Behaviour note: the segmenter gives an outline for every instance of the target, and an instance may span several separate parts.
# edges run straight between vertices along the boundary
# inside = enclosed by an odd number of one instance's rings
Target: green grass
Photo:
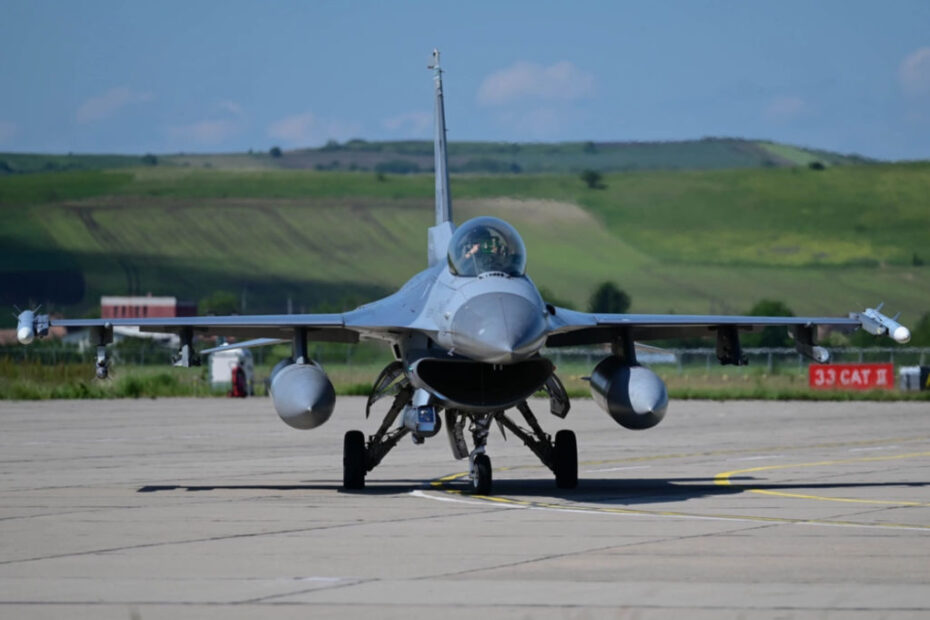
[[[815,161],[820,161],[815,153],[793,146],[768,142],[759,142],[758,146],[771,154],[796,166],[806,166]]]
[[[529,275],[540,285],[583,309],[593,288],[603,280],[614,280],[632,296],[634,312],[743,312],[763,296],[782,299],[798,314],[840,314],[882,301],[912,322],[929,309],[930,268],[915,263],[930,261],[930,211],[924,203],[930,191],[930,163],[832,167],[824,171],[790,168],[681,172],[631,172],[605,175],[606,190],[590,190],[574,175],[460,175],[452,178],[454,212],[458,221],[480,214],[497,215],[515,224],[529,247]],[[430,174],[378,177],[370,173],[258,170],[236,171],[157,166],[113,172],[74,172],[0,177],[0,206],[7,224],[0,232],[0,275],[24,270],[76,268],[84,274],[84,303],[56,307],[71,314],[92,311],[101,294],[119,294],[134,290],[198,300],[214,290],[247,291],[250,312],[283,311],[289,296],[299,311],[370,300],[391,291],[425,266],[426,229],[432,222],[433,178]],[[22,295],[3,297],[6,303],[28,303]]]
[[[115,192],[119,188],[132,182],[134,178],[130,173],[99,171],[83,171],[79,172],[55,172],[26,175],[13,175],[0,177],[0,209],[7,215],[10,211],[9,207],[17,207],[34,204],[44,204],[67,200],[81,199]]]
[[[135,167],[146,164],[145,160],[142,156],[126,155],[78,155],[70,154],[64,155],[44,154],[0,153],[0,175],[5,174],[40,173],[85,170],[96,170]]]
[[[98,380],[93,375],[93,366],[89,364],[43,364],[36,362],[13,361],[8,358],[0,358],[0,400],[32,400],[100,398],[148,398],[190,396],[204,397],[225,394],[211,389],[204,379],[201,372],[169,367],[124,367],[114,369],[110,379]]]
[[[705,138],[700,140],[656,142],[614,142],[610,143],[576,142],[548,143],[452,142],[448,145],[449,165],[451,172],[510,172],[515,170],[525,173],[577,173],[583,170],[618,171],[659,169],[670,170],[696,170],[805,165],[810,161],[819,160],[835,165],[866,163],[865,159],[768,142],[728,138]],[[174,166],[214,169],[243,169],[282,168],[360,170],[372,171],[390,162],[402,162],[411,168],[427,171],[433,167],[433,141],[366,142],[360,139],[340,144],[333,144],[317,149],[302,149],[284,152],[282,157],[272,158],[268,153],[188,154],[162,156],[159,161]]]
[[[208,384],[205,369],[188,369],[154,366],[114,365],[111,379],[101,381],[94,378],[92,365],[71,363],[45,364],[0,358],[0,400],[26,400],[112,398],[218,397],[226,396],[226,388],[214,389]],[[688,367],[682,372],[657,366],[656,371],[667,384],[671,399],[742,400],[905,400],[930,401],[930,392],[901,392],[897,390],[853,391],[827,391],[809,389],[806,377],[789,370],[767,373],[761,368],[713,368],[709,371],[701,367]],[[325,369],[340,396],[368,396],[374,379],[384,366],[384,361],[358,364],[324,363]],[[575,362],[562,365],[557,371],[571,398],[590,398],[590,388],[582,378],[590,373],[592,368],[582,363]],[[270,364],[256,367],[256,395],[265,395],[263,380],[271,372]]]
[[[930,246],[930,212],[923,199],[930,187],[930,164],[837,167],[819,171],[801,168],[736,171],[685,172],[677,173],[659,172],[606,176],[607,189],[580,197],[581,202],[600,216],[615,235],[623,235],[632,245],[663,261],[691,264],[749,265],[783,267],[911,265],[914,254],[927,253]]]

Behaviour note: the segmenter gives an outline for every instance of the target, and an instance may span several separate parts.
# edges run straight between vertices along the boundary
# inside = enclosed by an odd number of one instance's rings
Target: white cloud
[[[168,127],[168,133],[173,141],[185,144],[208,145],[217,145],[240,132],[244,123],[243,118],[245,113],[240,105],[232,101],[222,101],[215,105],[219,113],[214,112],[213,117],[187,124]]]
[[[905,58],[900,65],[898,74],[901,85],[905,92],[912,95],[921,95],[930,94],[930,47],[924,47],[914,51]]]
[[[4,121],[0,121],[0,144],[5,143],[14,137],[18,131],[18,127],[15,123]]]
[[[289,145],[300,145],[307,146],[325,143],[329,140],[343,141],[358,136],[361,132],[361,124],[334,120],[322,119],[309,112],[289,116],[278,120],[271,124],[268,129],[268,136],[281,141]]]
[[[86,100],[77,111],[76,116],[78,122],[84,124],[102,120],[110,117],[121,109],[129,105],[146,102],[154,98],[151,93],[136,92],[125,86],[119,86],[111,89],[101,95]]]
[[[433,117],[431,113],[418,111],[395,116],[384,120],[382,124],[384,128],[392,132],[405,134],[410,137],[421,137],[428,134],[433,124]]]
[[[477,99],[481,105],[499,105],[522,99],[563,100],[576,100],[593,96],[595,90],[594,75],[582,70],[569,61],[561,61],[547,67],[532,62],[518,61],[509,67],[493,73],[485,78],[478,90]]]
[[[766,119],[776,122],[789,122],[801,116],[806,113],[808,109],[808,105],[801,97],[795,96],[783,96],[773,99],[765,109],[763,113]]]

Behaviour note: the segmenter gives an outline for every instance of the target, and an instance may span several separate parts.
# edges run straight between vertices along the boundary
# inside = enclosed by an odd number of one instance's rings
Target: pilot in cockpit
[[[502,273],[509,276],[521,276],[525,270],[525,251],[522,241],[515,229],[504,221],[490,217],[479,217],[464,223],[455,233],[450,243],[448,260],[451,271],[458,276],[475,276],[490,272]]]

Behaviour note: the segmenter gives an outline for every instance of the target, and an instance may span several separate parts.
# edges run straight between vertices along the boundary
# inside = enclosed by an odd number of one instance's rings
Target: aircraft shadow
[[[738,495],[750,489],[793,492],[822,492],[877,488],[921,488],[930,486],[930,482],[820,483],[794,483],[790,484],[756,483],[752,477],[735,477],[730,479],[732,485],[717,485],[713,478],[660,478],[614,479],[581,478],[576,489],[556,489],[552,479],[498,479],[494,481],[494,495],[516,497],[537,501],[542,499],[572,501],[605,505],[622,506],[662,502],[680,502],[704,497]],[[424,480],[398,479],[394,480],[370,480],[362,490],[344,490],[340,480],[310,481],[298,484],[184,485],[147,485],[136,489],[138,493],[170,492],[267,491],[296,492],[329,491],[357,495],[403,495],[418,490],[435,489]],[[471,487],[465,480],[442,484],[444,488],[469,493]]]
[[[730,485],[718,485],[713,478],[669,478],[611,479],[581,478],[577,488],[569,490],[553,488],[554,484],[551,479],[530,480],[511,480],[503,479],[494,481],[494,494],[504,496],[515,496],[536,500],[543,498],[567,500],[606,505],[631,505],[662,502],[678,502],[705,497],[735,495],[743,493],[750,489],[792,492],[823,492],[872,488],[929,487],[929,482],[830,483],[798,483],[786,484],[755,482],[753,477],[732,477]],[[451,488],[466,489],[465,485],[461,484]]]
[[[288,492],[311,491],[333,491],[349,494],[388,495],[399,495],[408,494],[412,491],[425,489],[424,481],[420,479],[411,480],[385,480],[369,481],[365,489],[357,490],[349,490],[342,488],[342,480],[308,481],[298,484],[249,484],[233,485],[227,484],[207,485],[146,485],[137,489],[137,493],[151,493],[177,491],[194,492],[239,491],[279,491]]]

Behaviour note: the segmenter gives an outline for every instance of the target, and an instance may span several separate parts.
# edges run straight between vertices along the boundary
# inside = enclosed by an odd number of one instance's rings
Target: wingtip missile
[[[892,333],[892,338],[900,344],[904,344],[910,341],[911,335],[909,329],[903,326],[899,325]]]
[[[35,317],[33,311],[29,310],[24,310],[18,315],[17,332],[16,330],[17,339],[22,345],[27,345],[33,342],[35,335]]]
[[[884,304],[882,303],[876,308],[868,308],[863,313],[859,313],[855,316],[860,322],[861,328],[867,332],[879,336],[886,335],[900,344],[904,344],[910,341],[911,335],[910,330],[906,327],[898,323],[896,319],[898,315],[894,318],[889,317],[881,313],[880,310]]]

